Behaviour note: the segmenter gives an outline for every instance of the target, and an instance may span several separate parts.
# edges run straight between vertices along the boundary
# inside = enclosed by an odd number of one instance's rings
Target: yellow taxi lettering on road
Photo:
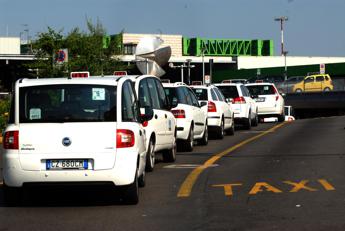
[[[233,194],[233,186],[242,186],[242,184],[240,183],[237,183],[233,184],[223,184],[211,185],[214,187],[223,187],[224,189],[225,196],[227,196],[231,197]]]
[[[317,189],[312,188],[305,185],[310,181],[306,180],[303,180],[299,182],[285,181],[283,181],[284,183],[294,186],[290,191],[291,192],[297,192],[302,189],[309,191],[317,191]]]
[[[334,191],[335,189],[327,180],[323,179],[319,179],[318,182],[326,189],[324,190],[330,191]]]
[[[262,192],[264,188],[267,192],[268,191],[275,193],[281,193],[283,192],[279,189],[265,182],[257,182],[253,187],[249,193],[251,195],[259,193],[257,192]]]

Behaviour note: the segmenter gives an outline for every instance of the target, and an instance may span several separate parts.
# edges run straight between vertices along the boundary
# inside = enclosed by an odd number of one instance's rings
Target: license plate
[[[258,98],[257,97],[256,102],[264,102],[265,100],[265,98]]]
[[[78,169],[83,170],[88,169],[88,160],[74,159],[67,160],[59,159],[57,160],[46,160],[46,169],[48,170],[52,170],[71,169]]]

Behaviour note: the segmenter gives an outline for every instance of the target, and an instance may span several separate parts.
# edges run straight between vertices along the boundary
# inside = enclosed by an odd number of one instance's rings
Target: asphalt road
[[[299,120],[292,123],[280,124],[276,123],[262,124],[250,131],[238,129],[234,136],[227,136],[222,140],[211,140],[208,146],[196,146],[193,153],[178,153],[178,160],[173,165],[161,162],[157,164],[154,172],[147,174],[147,186],[140,191],[140,201],[138,205],[132,206],[123,205],[119,200],[110,200],[111,196],[100,188],[92,190],[88,188],[38,190],[30,191],[26,198],[25,203],[16,207],[5,207],[1,198],[0,201],[0,230],[137,230],[289,230],[345,230],[345,170],[345,117],[335,117]],[[2,193],[0,187],[0,198]]]

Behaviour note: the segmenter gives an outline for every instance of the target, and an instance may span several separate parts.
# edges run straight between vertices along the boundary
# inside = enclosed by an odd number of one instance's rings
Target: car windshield
[[[116,86],[90,85],[83,84],[81,85],[48,85],[24,87],[20,88],[19,99],[19,111],[20,117],[19,119],[21,123],[38,123],[61,122],[81,122],[90,121],[95,122],[112,121],[116,121]]]
[[[222,86],[218,85],[217,87],[219,88],[225,97],[226,98],[235,98],[239,97],[238,91],[236,86]]]
[[[192,89],[194,92],[198,99],[199,100],[208,100],[207,91],[207,89],[199,88],[192,88]]]
[[[275,94],[275,90],[273,86],[271,85],[249,85],[245,86],[247,87],[252,95],[270,95]]]

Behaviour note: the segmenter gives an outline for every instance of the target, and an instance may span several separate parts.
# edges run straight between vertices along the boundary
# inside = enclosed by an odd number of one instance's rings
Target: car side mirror
[[[251,98],[255,99],[258,98],[258,95],[251,95]]]
[[[154,114],[152,107],[142,107],[144,108],[140,108],[140,112],[141,116],[140,114],[141,121],[142,123],[146,121],[148,121],[152,119]]]
[[[178,103],[178,101],[176,97],[173,97],[171,104],[171,108],[177,107]]]
[[[226,98],[226,102],[228,103],[232,103],[232,98]]]
[[[200,103],[200,107],[206,106],[207,104],[207,102],[203,101],[201,102]]]

